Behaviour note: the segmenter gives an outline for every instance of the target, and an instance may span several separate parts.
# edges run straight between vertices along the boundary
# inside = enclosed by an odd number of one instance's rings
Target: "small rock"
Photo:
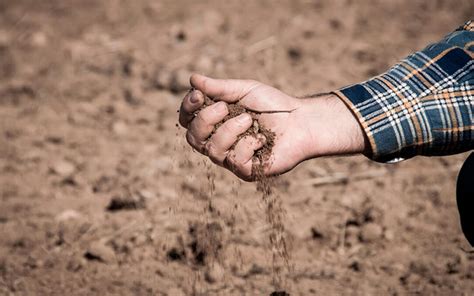
[[[80,219],[83,216],[78,212],[74,210],[70,209],[68,210],[66,210],[56,216],[56,221],[61,222],[65,222],[67,221]]]
[[[30,37],[30,44],[34,47],[40,48],[46,46],[48,43],[48,39],[47,35],[43,32],[41,31],[40,31],[33,33]]]
[[[138,194],[145,199],[153,199],[157,198],[157,195],[153,192],[148,190],[142,189],[143,190],[139,190]]]
[[[457,254],[453,254],[447,257],[449,257],[449,258],[446,264],[446,272],[449,274],[463,273],[467,268],[467,263],[464,257]]]
[[[135,246],[140,246],[146,244],[149,240],[148,236],[142,233],[140,234],[136,234],[133,238],[132,236],[132,240]]]
[[[121,121],[117,121],[112,124],[112,131],[116,134],[122,136],[127,134],[129,130],[128,126],[125,122]]]
[[[2,45],[2,39],[1,41],[2,36],[0,34],[0,79],[9,79],[13,77],[16,71],[16,68],[15,57],[11,49],[6,45]]]
[[[123,90],[123,93],[125,101],[129,104],[132,105],[138,105],[142,102],[144,95],[144,91],[140,81],[130,82]]]
[[[132,55],[123,55],[122,57],[121,55],[122,72],[125,76],[132,77],[137,77],[142,73],[140,65],[136,60],[134,56]]]
[[[358,239],[359,229],[357,226],[353,225],[348,225],[347,227],[346,225],[345,240],[345,244],[349,246],[354,246],[358,244]]]
[[[102,175],[92,183],[92,191],[95,193],[104,193],[109,192],[114,188],[117,186],[117,182],[116,178],[105,175]]]
[[[247,271],[245,272],[244,276],[245,278],[250,277],[256,275],[265,274],[267,273],[264,267],[260,265],[256,264],[258,263],[253,263]]]
[[[29,255],[24,263],[25,266],[31,269],[33,269],[40,268],[44,266],[44,262],[40,259],[38,259],[31,255]]]
[[[289,296],[291,295],[287,292],[283,290],[279,290],[281,291],[275,291],[270,294],[270,296]]]
[[[179,70],[173,73],[170,85],[170,90],[174,93],[178,93],[180,92],[189,90],[191,86],[190,85],[189,81],[191,74],[189,71],[183,70]]]
[[[368,242],[372,242],[378,239],[382,236],[383,232],[383,230],[381,226],[375,223],[368,223],[364,225],[363,225],[361,230],[360,237],[361,241]]]
[[[183,296],[187,295],[185,293],[182,289],[176,287],[172,287],[174,288],[170,288],[167,292],[167,295],[172,296]]]
[[[203,33],[212,35],[218,33],[218,30],[222,27],[225,22],[225,19],[222,14],[215,10],[210,9],[206,9],[200,16],[201,17],[196,19],[199,23],[199,28],[195,28],[201,30],[202,30]]]
[[[214,67],[213,61],[210,57],[206,56],[201,56],[199,57],[198,57],[194,65],[194,70],[199,72],[202,73],[211,73]]]
[[[131,195],[121,196],[114,196],[107,207],[107,210],[113,212],[123,210],[133,210],[142,209],[146,208],[146,203],[145,198],[139,195],[133,195],[129,194]]]
[[[167,258],[172,261],[181,261],[185,259],[186,257],[186,251],[181,247],[173,247],[167,251]]]
[[[315,227],[311,227],[311,237],[316,240],[319,240],[324,238],[324,236],[323,232]]]
[[[218,262],[214,262],[209,265],[206,269],[205,274],[205,279],[210,283],[217,283],[222,281],[224,277],[224,272],[225,272],[223,268]]]
[[[384,233],[384,238],[389,241],[392,241],[395,237],[395,235],[393,231],[391,230],[386,230]]]
[[[72,272],[76,272],[82,269],[86,264],[86,262],[84,258],[83,257],[73,256],[75,257],[71,258],[67,264],[67,270]]]
[[[51,168],[52,172],[60,176],[64,177],[68,177],[72,175],[75,172],[76,168],[74,164],[70,162],[63,160],[62,160],[53,164]]]
[[[6,47],[10,45],[11,45],[12,36],[11,35],[9,31],[9,30],[0,29],[0,47]]]
[[[349,265],[349,267],[350,269],[356,272],[361,272],[363,269],[362,265],[359,261],[355,260]]]
[[[97,241],[92,243],[84,255],[85,259],[93,261],[94,260],[99,261],[105,263],[110,263],[115,261],[115,254],[114,250],[106,245],[105,242],[101,241]]]
[[[474,262],[472,262],[466,265],[466,271],[465,275],[467,279],[474,279]]]
[[[154,76],[153,82],[154,86],[158,89],[170,89],[172,79],[172,75],[171,72],[164,70],[160,70],[162,71],[158,71]]]
[[[171,157],[167,156],[162,156],[158,157],[154,160],[152,162],[153,167],[160,173],[168,173],[172,171],[173,171],[174,168],[173,167],[174,163]]]
[[[287,53],[290,59],[294,62],[298,61],[300,60],[302,56],[302,52],[299,48],[293,47],[292,47],[288,49]]]

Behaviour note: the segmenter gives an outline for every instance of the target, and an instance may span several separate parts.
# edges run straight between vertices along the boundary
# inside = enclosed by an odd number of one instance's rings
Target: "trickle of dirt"
[[[189,234],[192,239],[189,245],[192,252],[192,256],[195,264],[200,265],[205,265],[209,263],[213,260],[217,260],[219,258],[219,254],[222,248],[222,234],[223,230],[220,224],[216,222],[206,223],[201,223],[197,222],[190,225],[189,230]]]
[[[279,262],[283,262],[288,270],[290,259],[285,238],[284,216],[285,212],[279,195],[274,194],[272,189],[275,185],[276,177],[270,177],[265,174],[265,168],[269,166],[276,135],[273,131],[264,127],[258,120],[259,115],[263,113],[292,112],[291,110],[285,111],[265,111],[261,112],[248,109],[237,103],[232,104],[227,104],[229,114],[219,123],[215,127],[214,131],[218,129],[224,122],[241,114],[246,113],[250,114],[253,120],[252,127],[238,137],[237,141],[246,136],[252,136],[257,137],[258,133],[264,135],[266,139],[264,146],[255,152],[252,173],[257,186],[257,191],[261,192],[265,207],[267,223],[270,225],[270,232],[269,237],[272,253],[272,280],[275,287],[280,289],[282,285],[282,280],[279,266]],[[202,108],[196,112],[198,112],[203,108],[216,103],[205,95],[205,102]],[[274,292],[270,295],[290,295],[284,292]]]
[[[272,252],[272,280],[275,287],[280,289],[282,286],[282,280],[278,263],[282,261],[288,270],[290,269],[290,258],[285,237],[285,229],[284,220],[285,212],[283,208],[280,196],[272,192],[276,182],[275,177],[269,177],[264,174],[264,168],[268,163],[268,159],[267,161],[254,162],[253,171],[257,185],[257,191],[262,192],[262,198],[265,204],[266,218],[267,221],[270,225],[269,239]],[[288,294],[273,294],[270,295],[290,295]]]

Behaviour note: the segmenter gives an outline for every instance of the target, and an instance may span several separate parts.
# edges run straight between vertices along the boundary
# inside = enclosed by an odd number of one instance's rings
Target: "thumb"
[[[197,74],[193,74],[190,79],[190,82],[193,87],[199,90],[210,97],[216,100],[221,100],[230,103],[238,101],[246,95],[253,89],[259,85],[259,82],[251,80],[218,79],[214,79],[203,75]]]

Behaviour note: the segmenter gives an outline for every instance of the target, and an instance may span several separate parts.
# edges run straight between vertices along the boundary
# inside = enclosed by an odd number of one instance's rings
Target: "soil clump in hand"
[[[248,113],[252,117],[253,121],[252,127],[242,134],[238,136],[237,142],[241,139],[247,136],[252,136],[257,137],[258,133],[264,136],[266,140],[262,148],[258,149],[255,153],[255,163],[259,163],[263,170],[264,165],[267,164],[270,158],[274,144],[274,141],[276,136],[274,132],[260,124],[258,120],[259,115],[263,113],[269,113],[267,112],[260,112],[255,110],[251,110],[237,103],[227,103],[229,113],[220,123],[216,124],[213,132],[219,128],[223,123],[230,119],[238,116],[244,113]],[[196,114],[202,109],[215,103],[216,102],[206,96],[205,97],[205,102],[202,108],[196,112]],[[259,177],[255,174],[254,174],[256,181]]]

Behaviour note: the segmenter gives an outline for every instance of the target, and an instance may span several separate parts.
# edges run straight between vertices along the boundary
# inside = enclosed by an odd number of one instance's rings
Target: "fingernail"
[[[243,114],[239,115],[236,119],[236,120],[238,123],[243,124],[248,123],[250,120],[250,116],[247,114]]]
[[[193,104],[195,104],[199,102],[199,98],[197,97],[196,93],[192,92],[194,93],[191,93],[190,102]]]
[[[220,102],[216,103],[214,108],[216,109],[213,109],[217,112],[222,113],[226,111],[226,103],[224,102]]]

